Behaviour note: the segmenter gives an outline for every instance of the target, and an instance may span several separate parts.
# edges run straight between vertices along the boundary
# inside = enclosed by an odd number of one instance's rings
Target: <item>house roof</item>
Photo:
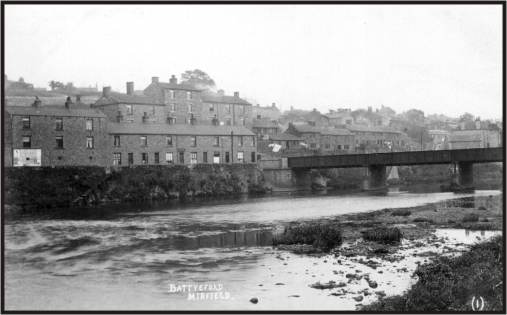
[[[285,132],[275,135],[270,135],[270,139],[272,140],[279,141],[302,141],[303,139],[294,135]]]
[[[403,133],[399,131],[388,127],[371,127],[360,125],[347,125],[346,128],[351,131],[354,132],[369,132],[388,133],[395,133],[399,134]]]
[[[279,128],[279,123],[276,121],[275,121],[268,119],[254,119],[252,125],[253,128]]]
[[[35,116],[47,116],[70,117],[87,117],[106,118],[105,114],[99,110],[88,107],[81,106],[73,107],[71,104],[70,108],[66,108],[61,105],[47,105],[43,106],[36,107],[20,106],[6,106],[6,112],[12,115]]]
[[[306,124],[293,124],[294,127],[298,132],[303,133],[319,133],[323,135],[328,135],[343,136],[352,135],[350,131],[346,129],[335,128],[331,128],[317,127]]]
[[[162,82],[158,82],[156,83],[152,83],[149,85],[156,85],[161,88],[163,89],[178,90],[197,91],[202,91],[202,89],[197,88],[194,86],[190,84],[182,83],[172,83]]]
[[[202,102],[217,103],[234,104],[251,105],[250,103],[245,100],[238,97],[225,95],[220,94],[208,91],[204,91],[201,95]]]
[[[449,141],[452,142],[480,142],[481,140],[481,135],[479,134],[451,134],[449,138]]]
[[[156,105],[162,106],[164,105],[153,98],[149,96],[141,95],[130,95],[121,93],[111,92],[108,97],[103,96],[99,99],[98,99],[94,105],[97,106],[116,104],[124,103],[127,104]]]
[[[180,135],[214,135],[218,136],[221,135],[230,136],[231,132],[235,135],[254,136],[254,133],[242,126],[220,126],[206,125],[170,124],[158,124],[136,123],[118,123],[110,122],[108,126],[109,132],[111,134],[155,134],[159,135],[163,134]]]

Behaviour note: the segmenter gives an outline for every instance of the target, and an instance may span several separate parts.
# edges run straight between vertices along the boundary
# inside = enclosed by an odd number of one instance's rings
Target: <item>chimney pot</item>
[[[107,87],[103,87],[103,95],[104,97],[108,97],[110,96],[111,88],[110,86],[105,86]]]
[[[239,98],[239,92],[235,91],[237,92],[234,92],[234,97]]]
[[[154,76],[153,78],[152,76],[152,83],[159,83],[159,77]]]
[[[65,103],[65,108],[69,109],[71,104],[72,104],[71,98],[72,97],[68,96]]]
[[[132,81],[126,83],[126,89],[127,95],[133,95],[134,93],[134,82],[130,82]]]
[[[175,75],[171,75],[171,78],[169,80],[170,84],[177,84],[177,77],[176,79]]]

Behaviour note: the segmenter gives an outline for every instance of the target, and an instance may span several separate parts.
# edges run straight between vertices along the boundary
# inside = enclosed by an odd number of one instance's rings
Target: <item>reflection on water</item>
[[[271,246],[274,232],[286,223],[297,220],[388,208],[415,206],[429,202],[440,202],[442,207],[467,206],[480,206],[491,207],[495,201],[486,196],[500,194],[496,191],[479,191],[464,197],[446,193],[411,194],[403,191],[391,191],[388,196],[342,195],[268,197],[249,200],[218,202],[167,206],[161,205],[155,208],[117,205],[102,215],[98,212],[85,212],[71,219],[65,215],[17,218],[5,224],[6,250],[6,308],[61,309],[84,308],[111,309],[189,309],[188,302],[166,295],[167,281],[218,281],[223,283],[237,300],[221,302],[217,304],[191,304],[193,309],[240,309],[253,307],[248,301],[254,293],[273,304],[262,304],[264,309],[293,309],[303,303],[317,303],[313,308],[341,309],[345,307],[314,289],[307,289],[309,284],[316,281],[310,274],[303,277],[301,272],[319,261],[290,255],[300,265],[275,258]],[[315,268],[315,276],[329,280],[328,274],[344,266]],[[270,282],[276,277],[281,277],[278,282],[287,284],[283,289],[280,285],[268,288],[259,284]],[[301,291],[307,293],[296,301],[288,295],[301,295]],[[279,266],[275,271],[274,260]]]

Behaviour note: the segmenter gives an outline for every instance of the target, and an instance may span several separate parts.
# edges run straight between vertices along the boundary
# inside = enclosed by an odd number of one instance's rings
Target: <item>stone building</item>
[[[495,128],[490,129],[481,129],[459,130],[454,130],[450,132],[449,139],[449,149],[460,149],[477,148],[502,147],[502,135],[500,131]]]
[[[328,114],[326,114],[329,120],[330,125],[337,126],[346,125],[350,125],[354,123],[354,118],[351,114],[351,109],[340,108],[336,110],[330,110]]]
[[[108,166],[109,151],[107,128],[108,121],[106,115],[100,111],[78,103],[73,103],[68,100],[65,105],[51,105],[41,106],[40,101],[36,101],[32,106],[6,106],[4,119],[5,129],[4,139],[5,143],[4,154],[5,166],[60,166],[77,165],[82,166],[91,165]]]
[[[344,153],[349,153],[354,151],[354,135],[346,129],[342,129],[330,127],[317,127],[310,124],[304,124],[290,123],[286,132],[295,136],[302,138],[309,149],[317,151],[321,153],[333,153],[337,154]]]
[[[201,115],[206,122],[219,125],[231,126],[245,126],[249,128],[252,126],[252,105],[248,102],[239,97],[239,92],[234,92],[234,96],[225,95],[224,90],[219,90],[217,93],[209,91],[203,91],[201,94],[202,102],[203,106]]]
[[[263,119],[274,120],[278,120],[281,116],[282,115],[280,109],[275,105],[277,104],[273,102],[271,106],[260,106],[258,103],[257,105],[252,107],[252,114],[254,119]]]
[[[276,120],[271,120],[267,118],[263,118],[265,119],[255,119],[253,120],[251,129],[256,135],[259,140],[267,140],[281,132],[281,128],[279,124]]]
[[[228,126],[169,124],[152,124],[134,123],[130,124],[120,123],[109,123],[109,132],[113,166],[186,164],[209,163],[256,163],[256,142],[254,134],[243,126]]]
[[[355,150],[359,152],[369,153],[370,152],[379,152],[400,151],[404,150],[408,141],[407,137],[402,132],[386,127],[370,127],[362,125],[347,125],[346,127],[350,132],[354,134],[355,140]]]
[[[432,140],[430,145],[431,147],[427,149],[434,150],[441,150],[448,149],[449,131],[445,130],[436,129],[432,129],[427,131]]]

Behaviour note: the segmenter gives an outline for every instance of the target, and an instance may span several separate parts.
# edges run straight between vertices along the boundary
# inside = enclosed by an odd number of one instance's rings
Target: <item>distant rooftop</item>
[[[106,118],[106,116],[99,110],[91,108],[85,105],[72,106],[74,105],[72,103],[68,109],[63,105],[46,105],[38,107],[20,106],[6,106],[6,112],[12,115],[33,116],[47,116],[70,117],[89,117]]]

